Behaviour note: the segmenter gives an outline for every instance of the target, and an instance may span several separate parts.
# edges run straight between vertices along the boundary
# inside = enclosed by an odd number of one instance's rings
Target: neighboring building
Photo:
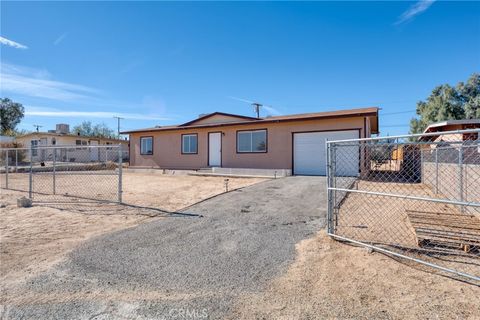
[[[0,135],[0,145],[3,144],[10,144],[15,142],[15,137],[10,136],[6,136]]]
[[[431,124],[424,130],[424,133],[433,133],[438,132],[438,135],[420,137],[420,141],[424,141],[443,142],[447,143],[450,141],[474,141],[478,140],[478,133],[454,134],[450,134],[446,135],[441,133],[447,131],[463,130],[472,129],[480,129],[480,119],[466,119],[462,120],[449,120]]]
[[[47,132],[35,132],[16,137],[16,143],[21,147],[29,148],[32,147],[32,160],[51,160],[52,156],[52,152],[40,147],[59,146],[67,146],[76,147],[102,145],[121,145],[123,150],[127,151],[129,142],[126,140],[107,138],[91,137],[76,135],[69,132],[69,124],[56,124],[56,130],[50,130]],[[60,161],[68,161],[79,157],[81,153],[73,148],[69,152],[66,148],[60,151],[62,154],[58,155]],[[90,148],[89,157],[91,161],[98,161],[105,153],[99,148]],[[114,157],[113,153],[110,153],[109,159]],[[86,156],[82,154],[81,158],[86,158]]]
[[[270,169],[287,170],[293,174],[326,175],[326,140],[362,138],[378,133],[378,107],[367,108],[326,112],[256,118],[219,112],[203,115],[196,119],[183,124],[170,126],[161,126],[124,132],[130,135],[130,165],[136,167],[174,169],[199,169],[211,167]],[[348,165],[350,174],[357,175],[360,169],[360,157],[358,148],[354,148]]]
[[[435,149],[438,148],[436,152],[437,161],[457,163],[458,161],[462,161],[463,163],[478,164],[480,163],[480,143],[478,132],[468,133],[464,133],[442,134],[442,132],[450,131],[474,129],[480,129],[480,119],[466,119],[462,120],[449,120],[436,123],[430,125],[425,129],[424,133],[434,133],[438,132],[438,135],[421,136],[418,140],[432,142],[431,146],[426,144],[425,148]],[[459,153],[461,148],[461,156],[460,160]]]

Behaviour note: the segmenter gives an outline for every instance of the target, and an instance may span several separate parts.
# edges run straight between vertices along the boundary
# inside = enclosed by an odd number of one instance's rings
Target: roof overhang
[[[437,132],[440,134],[436,135],[423,136],[418,139],[424,141],[430,141],[435,139],[439,136],[445,131],[451,131],[450,129],[444,130],[445,127],[450,126],[474,126],[474,128],[480,128],[480,119],[463,119],[459,120],[448,120],[435,123],[431,124],[424,130],[423,134],[429,133],[433,133]]]

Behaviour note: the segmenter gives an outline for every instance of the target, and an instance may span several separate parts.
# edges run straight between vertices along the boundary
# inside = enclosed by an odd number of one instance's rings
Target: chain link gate
[[[37,146],[29,148],[0,148],[0,188],[23,192],[32,200],[39,203],[73,203],[83,201],[122,202],[122,169],[123,161],[128,158],[128,152],[118,145],[92,145],[88,146]]]
[[[476,284],[480,284],[480,150],[479,137],[480,129],[380,138],[369,138],[327,142],[328,234],[335,239],[349,242],[430,267]],[[358,174],[352,175],[352,166]]]

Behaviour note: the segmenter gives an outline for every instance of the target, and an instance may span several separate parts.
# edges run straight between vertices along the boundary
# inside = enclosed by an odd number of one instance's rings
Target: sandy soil
[[[472,225],[466,224],[462,226],[454,217],[464,215],[458,206],[442,203],[438,203],[355,193],[351,193],[344,198],[341,206],[337,212],[335,229],[335,233],[340,236],[383,246],[400,253],[419,258],[438,265],[474,275],[480,275],[479,256],[478,251],[474,250],[468,253],[460,249],[452,249],[433,243],[425,243],[419,246],[417,242],[417,234],[407,213],[418,213],[427,212],[441,214],[449,214],[452,220],[456,222],[457,228],[451,229],[447,227],[443,228],[432,218],[429,222],[438,230],[461,232],[472,234]],[[357,184],[359,190],[377,191],[431,198],[446,198],[441,194],[435,195],[429,187],[421,184],[395,183],[388,183],[361,181]],[[417,250],[425,250],[431,254],[416,254]],[[445,256],[446,251],[450,255]],[[464,229],[459,229],[461,225]]]
[[[235,307],[230,319],[480,319],[480,287],[468,284],[432,273],[432,269],[419,269],[418,265],[409,266],[379,253],[370,253],[365,249],[338,242],[330,239],[323,230],[314,238],[303,241],[297,245],[297,258],[285,274],[271,283],[265,291],[243,297]]]
[[[84,202],[72,203],[70,198],[66,203],[60,203],[58,195],[56,199],[57,203],[37,204],[30,208],[17,208],[16,199],[26,194],[10,190],[0,189],[0,203],[7,206],[0,209],[0,281],[4,284],[22,281],[46,269],[63,258],[67,253],[87,239],[109,232],[134,226],[147,219],[158,218],[172,211],[176,211],[225,191],[224,178],[217,177],[178,176],[129,173],[124,175],[124,202],[135,206],[125,206]],[[265,180],[249,178],[229,178],[229,190],[247,186]]]
[[[126,203],[175,211],[221,193],[225,192],[225,177],[177,175],[179,176],[165,175],[159,175],[132,173],[124,174],[124,189],[123,198]],[[233,190],[267,180],[262,178],[228,178],[228,189]]]
[[[297,246],[297,257],[284,273],[270,283],[264,290],[243,296],[234,304],[230,318],[235,319],[480,319],[480,288],[437,274],[431,269],[407,264],[378,253],[332,240],[322,230],[314,237],[300,242]],[[0,266],[2,286],[12,286],[47,268],[64,257],[66,253],[86,239],[104,233],[136,225],[146,219],[160,219],[163,214],[180,209],[224,191],[224,179],[216,177],[146,175],[136,174],[125,174],[124,187],[124,201],[135,207],[96,206],[93,211],[91,205],[68,207],[37,206],[25,209],[16,208],[13,203],[19,194],[9,191],[1,190],[0,202],[9,204],[1,212],[0,228],[1,236]],[[115,293],[107,291],[98,293],[91,293],[93,299],[115,299],[117,295],[129,303],[133,303],[140,298],[154,300],[174,298],[184,299],[171,292],[165,297],[162,292],[127,292]],[[257,183],[262,179],[231,179],[229,183],[231,189]],[[376,203],[373,207],[384,208],[388,204]],[[394,208],[401,208],[401,203],[396,203]],[[160,208],[168,212],[157,211],[153,208]],[[362,216],[363,221],[372,220]],[[403,220],[401,215],[395,219]],[[344,226],[350,225],[344,220]],[[383,214],[382,219],[389,218]]]

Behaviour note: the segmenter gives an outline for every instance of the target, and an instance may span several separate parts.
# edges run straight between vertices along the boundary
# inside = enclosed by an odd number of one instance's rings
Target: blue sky
[[[253,109],[246,103],[229,97],[258,101],[273,107],[270,113],[287,114],[323,111],[376,105],[382,108],[380,122],[381,135],[406,133],[418,100],[425,99],[436,84],[465,81],[471,73],[480,71],[480,3],[431,1],[407,2],[208,2],[204,3],[122,2],[9,2],[1,1],[1,96],[11,98],[26,105],[27,114],[19,127],[29,130],[36,124],[44,125],[43,129],[52,129],[55,123],[64,122],[74,125],[84,120],[105,123],[116,129],[115,114],[126,118],[122,123],[122,130],[185,122],[202,113],[217,111],[253,115]]]

